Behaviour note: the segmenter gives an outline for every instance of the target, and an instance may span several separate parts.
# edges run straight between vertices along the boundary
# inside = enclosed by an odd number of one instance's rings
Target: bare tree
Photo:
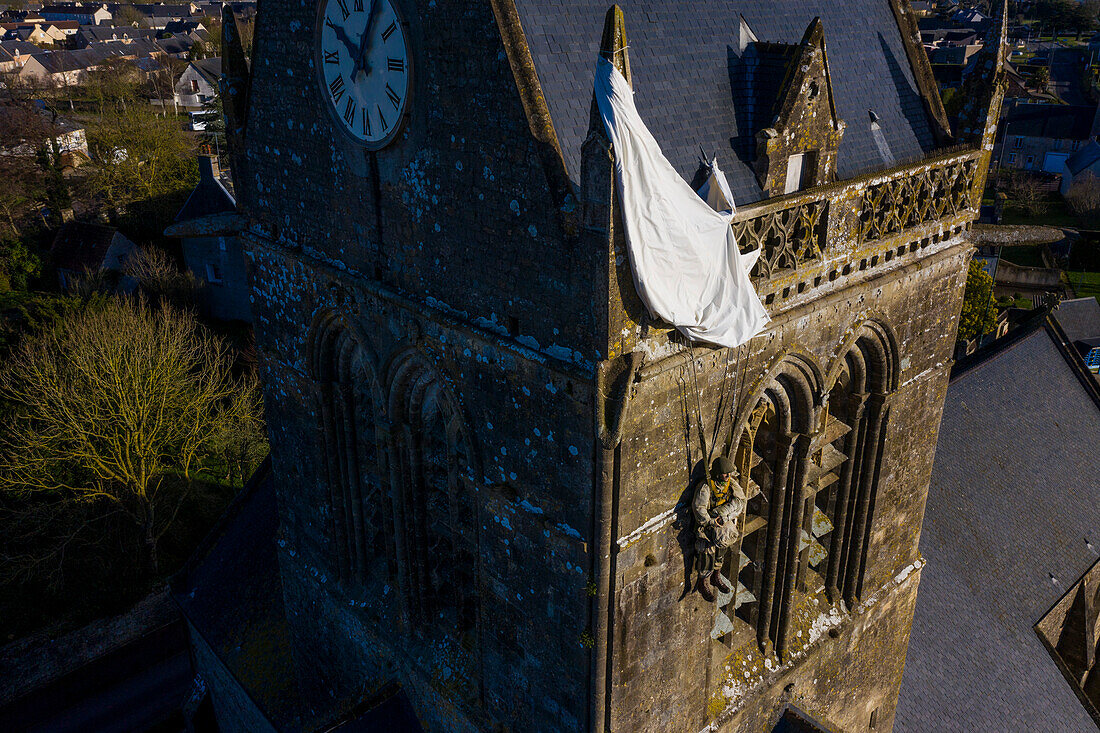
[[[220,449],[226,432],[245,421],[259,421],[254,381],[234,379],[225,343],[202,330],[192,315],[167,306],[153,307],[137,299],[109,298],[98,308],[88,309],[61,323],[55,331],[22,346],[11,359],[0,383],[0,392],[14,412],[0,443],[0,491],[28,500],[43,499],[78,504],[100,500],[131,520],[141,532],[146,560],[153,573],[158,571],[157,542],[176,517],[186,491],[173,503],[162,489],[166,476],[173,471],[189,480],[197,461],[208,452]]]
[[[1041,181],[1033,175],[1018,171],[1013,171],[1008,175],[1007,192],[1010,199],[1021,207],[1029,215],[1033,216],[1039,213],[1043,207],[1043,200],[1046,193]]]
[[[124,267],[124,274],[135,279],[143,294],[156,303],[164,302],[181,309],[191,310],[195,307],[197,292],[202,284],[190,271],[181,271],[166,251],[153,245],[148,245],[136,250],[129,256]]]
[[[1066,202],[1072,213],[1084,222],[1095,222],[1100,219],[1100,179],[1090,172],[1086,172],[1073,182],[1066,196]]]

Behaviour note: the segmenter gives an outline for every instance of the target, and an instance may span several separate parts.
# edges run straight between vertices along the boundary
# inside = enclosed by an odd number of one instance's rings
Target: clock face
[[[394,139],[405,117],[412,85],[411,57],[406,27],[391,0],[320,0],[316,46],[316,66],[321,95],[333,115],[335,123],[356,141],[373,150],[382,148]]]

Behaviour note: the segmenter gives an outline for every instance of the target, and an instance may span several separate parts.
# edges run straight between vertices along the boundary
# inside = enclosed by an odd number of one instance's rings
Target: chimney
[[[217,157],[212,155],[199,154],[198,160],[200,179],[200,183],[213,182],[217,179],[220,173]]]

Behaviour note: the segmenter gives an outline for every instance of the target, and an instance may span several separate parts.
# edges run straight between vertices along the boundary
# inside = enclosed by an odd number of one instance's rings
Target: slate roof
[[[698,169],[700,148],[717,155],[738,204],[763,198],[750,163],[735,152],[744,149],[754,133],[745,117],[746,64],[739,51],[739,14],[761,41],[797,44],[816,15],[822,18],[838,114],[848,125],[839,149],[838,173],[843,179],[886,167],[871,132],[867,109],[875,110],[890,149],[899,161],[922,156],[933,148],[932,132],[901,40],[901,35],[887,0],[834,1],[818,0],[623,0],[620,4],[624,12],[637,107],[668,159],[689,182]],[[588,129],[594,72],[608,2],[601,0],[516,0],[517,9],[571,178],[579,177],[580,149]]]
[[[1094,297],[1086,297],[1069,300],[1064,300],[1054,309],[1053,314],[1070,342],[1092,338],[1100,335],[1100,305]]]
[[[157,39],[155,42],[160,49],[165,53],[174,55],[187,53],[194,44],[194,40],[186,35],[182,35],[161,39]]]
[[[1085,543],[1100,538],[1100,451],[1100,411],[1063,356],[1050,329],[1033,325],[1019,340],[951,381],[947,394],[920,543],[927,565],[923,569],[894,730],[899,733],[974,730],[1073,732],[1092,730],[1096,727],[1040,641],[1032,627],[1098,557]]]
[[[199,182],[175,218],[175,222],[181,222],[221,213],[229,213],[236,211],[236,203],[234,198],[220,181],[214,176],[210,158],[200,156],[199,163]]]
[[[1026,136],[1056,139],[1088,140],[1097,107],[1053,104],[1021,104],[1011,108],[1007,116],[1008,134],[1015,136]]]
[[[218,525],[185,568],[172,582],[172,592],[185,617],[278,730],[285,730],[293,720],[296,704],[295,681],[276,553],[275,538],[278,522],[276,501],[269,462],[265,462],[223,516]]]
[[[114,227],[86,222],[68,222],[60,228],[51,247],[50,254],[55,266],[74,272],[81,272],[87,270],[95,271],[101,267],[118,231]]]
[[[216,87],[218,86],[220,75],[221,77],[222,61],[220,57],[213,57],[194,61],[193,60],[192,64],[206,80]]]
[[[23,41],[0,41],[0,49],[13,58],[17,55],[25,56],[43,52],[41,48],[31,43]]]
[[[1082,171],[1100,161],[1100,144],[1094,139],[1068,158],[1065,163],[1069,170],[1071,176],[1075,176]]]
[[[135,28],[127,26],[81,26],[80,33],[89,41],[101,41],[108,42],[123,39],[144,39],[153,40],[156,34],[156,30]]]

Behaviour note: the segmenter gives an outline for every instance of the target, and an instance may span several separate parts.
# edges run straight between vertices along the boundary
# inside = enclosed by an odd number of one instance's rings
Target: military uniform
[[[740,537],[740,518],[744,514],[747,503],[736,480],[736,471],[732,463],[726,457],[719,457],[713,462],[709,477],[699,482],[694,492],[692,504],[696,538],[695,546],[696,556],[695,566],[699,577],[699,589],[704,598],[713,601],[714,597],[708,585],[708,579],[723,592],[728,592],[730,588],[720,573],[717,561],[728,549],[735,545]],[[716,477],[732,473],[734,477],[720,482]]]

